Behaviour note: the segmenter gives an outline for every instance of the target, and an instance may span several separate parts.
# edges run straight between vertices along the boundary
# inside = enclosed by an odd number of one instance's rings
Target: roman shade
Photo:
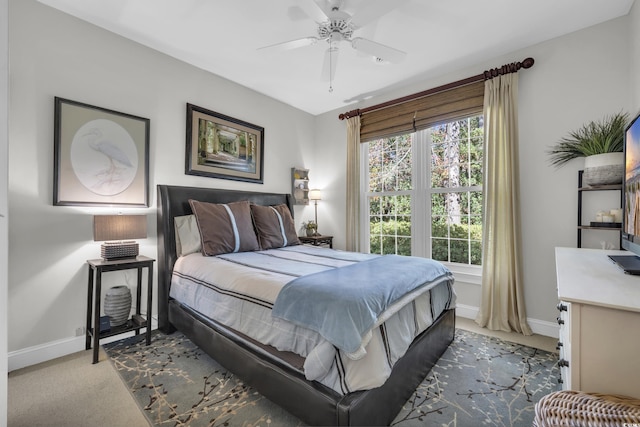
[[[428,128],[439,123],[444,123],[467,117],[482,112],[484,97],[484,81],[478,81],[465,85],[456,87],[446,90],[439,91],[416,99],[412,99],[370,111],[361,113],[360,142],[366,142],[377,139],[390,137]]]

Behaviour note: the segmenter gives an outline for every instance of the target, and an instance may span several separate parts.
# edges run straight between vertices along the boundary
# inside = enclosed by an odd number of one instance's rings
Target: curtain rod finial
[[[529,57],[522,61],[522,67],[526,69],[527,69],[533,66],[535,61],[534,60],[533,58]]]
[[[360,109],[356,109],[345,113],[341,113],[339,116],[339,120],[343,120],[351,118],[361,114]]]

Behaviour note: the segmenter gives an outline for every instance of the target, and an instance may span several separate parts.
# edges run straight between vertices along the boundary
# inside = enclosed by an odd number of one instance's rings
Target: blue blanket
[[[347,353],[352,353],[358,350],[364,336],[375,324],[379,316],[396,301],[406,294],[444,278],[452,277],[451,272],[441,263],[426,258],[391,255],[385,255],[350,265],[297,278],[286,284],[279,293],[272,310],[272,315],[286,320],[320,333],[325,339]]]

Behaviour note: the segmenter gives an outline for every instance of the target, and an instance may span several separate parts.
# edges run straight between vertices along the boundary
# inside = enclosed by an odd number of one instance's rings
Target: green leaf
[[[623,112],[604,117],[601,121],[593,121],[586,124],[576,130],[569,132],[568,135],[560,139],[556,145],[551,148],[548,152],[550,156],[550,162],[558,168],[574,158],[583,157],[599,154],[615,152],[622,152],[624,145],[624,131],[628,121],[628,114]]]

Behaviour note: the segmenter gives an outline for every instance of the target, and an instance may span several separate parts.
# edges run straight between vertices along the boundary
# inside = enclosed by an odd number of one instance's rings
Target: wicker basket
[[[558,427],[562,426],[583,427],[587,426],[592,427],[621,427],[625,424],[630,425],[640,425],[640,399],[623,396],[594,393],[587,393],[567,390],[552,393],[541,398],[535,406],[535,417],[533,427]]]

